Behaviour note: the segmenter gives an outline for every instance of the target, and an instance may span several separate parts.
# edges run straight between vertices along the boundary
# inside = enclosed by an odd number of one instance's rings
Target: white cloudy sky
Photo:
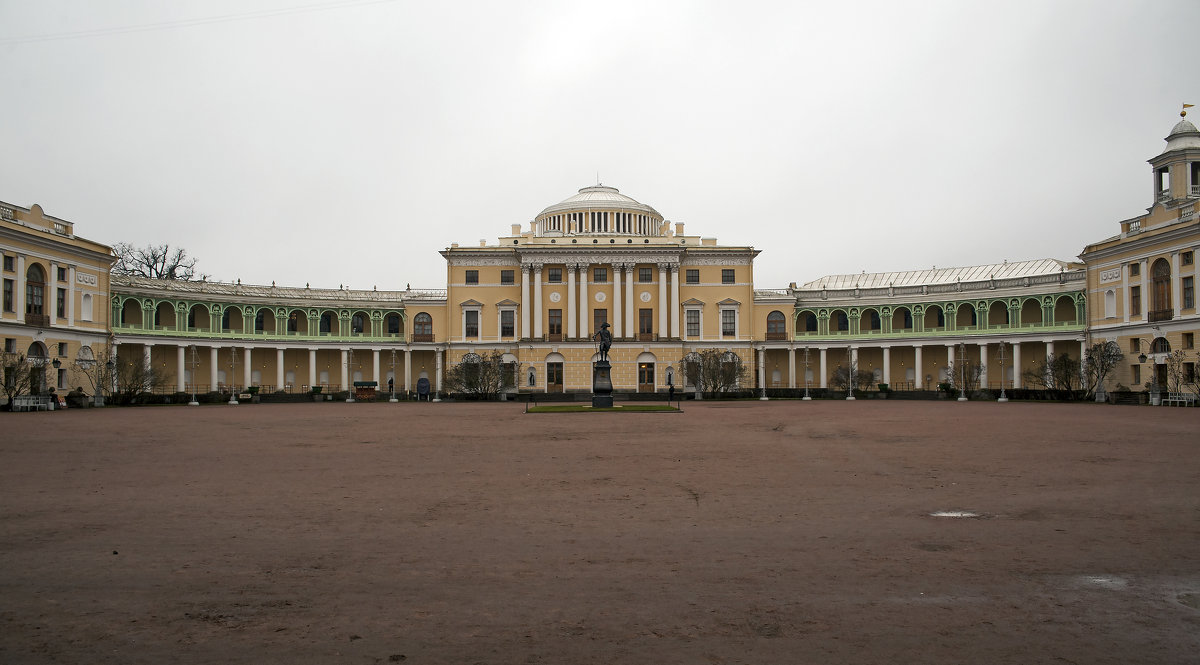
[[[912,269],[1049,257],[1073,259],[1086,243],[1117,233],[1117,221],[1143,212],[1150,202],[1149,166],[1184,101],[1200,104],[1193,33],[1200,16],[1196,0],[1057,2],[409,2],[401,0],[0,0],[0,199],[73,221],[79,234],[103,242],[166,243],[187,248],[216,280],[364,288],[442,287],[446,278],[439,248],[495,238],[599,178],[699,234],[763,249],[755,269],[758,287],[780,287],[834,273]]]

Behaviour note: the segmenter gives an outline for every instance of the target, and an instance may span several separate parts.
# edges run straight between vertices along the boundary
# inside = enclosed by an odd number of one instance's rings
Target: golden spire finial
[[[1186,108],[1187,109],[1192,107],[1195,105],[1184,103],[1182,105],[1182,109],[1180,115],[1180,116],[1185,118],[1187,114]]]

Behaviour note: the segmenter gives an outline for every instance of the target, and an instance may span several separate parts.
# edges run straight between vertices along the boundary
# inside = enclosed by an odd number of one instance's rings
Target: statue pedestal
[[[611,366],[607,360],[603,360],[593,363],[593,389],[592,406],[595,408],[611,408],[613,405],[613,400],[612,393],[613,389],[610,376]]]

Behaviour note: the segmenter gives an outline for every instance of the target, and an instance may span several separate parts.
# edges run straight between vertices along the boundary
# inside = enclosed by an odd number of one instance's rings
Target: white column
[[[573,263],[566,266],[568,282],[567,299],[567,339],[574,339],[578,337],[577,333],[576,286],[576,267]]]
[[[988,388],[988,362],[987,343],[979,343],[981,371],[979,377],[980,388]]]
[[[1149,308],[1152,302],[1148,282],[1148,271],[1149,265],[1148,260],[1141,260],[1141,315],[1143,321],[1149,321]]]
[[[16,273],[15,304],[15,313],[18,320],[24,321],[25,308],[24,305],[26,272],[25,265],[25,257],[18,254],[16,263],[17,275]],[[111,308],[111,301],[105,305]]]
[[[251,385],[252,381],[252,348],[247,346],[244,350],[244,357],[243,370],[244,378],[243,387],[247,387]]]
[[[915,381],[914,386],[914,390],[924,390],[923,355],[923,346],[914,346],[914,362],[915,366],[914,377]]]
[[[380,349],[372,349],[373,371],[373,379],[377,384],[377,390],[383,382],[381,382],[380,369]]]
[[[956,345],[952,344],[947,344],[947,365],[948,371],[955,363],[955,353]],[[947,380],[951,380],[949,376],[947,376]]]
[[[406,348],[404,352],[404,389],[406,397],[411,391],[411,366],[412,362],[411,349]]]
[[[789,388],[797,388],[796,369],[796,354],[794,346],[788,349],[789,377]]]
[[[216,391],[219,383],[218,374],[218,347],[210,347],[210,391]]]
[[[890,385],[891,381],[891,370],[890,347],[882,347],[883,369],[882,382]]]
[[[1171,254],[1172,266],[1171,286],[1172,292],[1172,299],[1173,317],[1176,318],[1180,316],[1182,305],[1182,299],[1181,295],[1182,289],[1182,276],[1180,270],[1180,255],[1177,250]]]
[[[1022,388],[1022,379],[1021,350],[1020,341],[1011,343],[1012,351],[1012,362],[1013,374],[1012,385],[1013,389]]]
[[[630,263],[626,267],[625,281],[626,293],[625,303],[626,311],[625,321],[626,331],[626,337],[631,338],[636,338],[637,332],[637,327],[636,314],[634,304],[635,300],[634,287],[634,264]]]
[[[340,390],[346,390],[348,385],[349,379],[348,350],[344,348],[340,352],[341,376],[341,381]]]
[[[536,264],[533,271],[533,300],[534,304],[532,313],[533,321],[533,336],[539,339],[543,336],[542,285],[542,265]],[[440,363],[440,351],[438,357]],[[440,382],[438,390],[440,391]]]
[[[143,343],[143,370],[149,372],[152,368],[152,353],[153,343]]]
[[[310,348],[308,351],[308,384],[310,388],[317,384],[316,355],[316,349]]]
[[[186,392],[185,358],[185,347],[181,346],[177,346],[177,392]]]
[[[530,267],[524,264],[521,268],[521,286],[522,290],[521,303],[521,324],[520,334],[521,338],[526,338],[530,337],[530,311],[531,305],[530,282]]]
[[[1045,359],[1046,357],[1045,377],[1049,383],[1051,372],[1051,364],[1053,360],[1054,353],[1053,340],[1048,340],[1044,342],[1045,346]]]
[[[442,389],[443,359],[442,361],[443,353],[441,349],[437,349],[435,352],[436,374],[436,381],[435,392],[440,393]],[[438,395],[435,394],[435,401],[439,401]]]
[[[680,267],[677,263],[670,266],[671,278],[671,297],[669,305],[670,309],[670,334],[671,338],[680,338],[680,290],[679,277]]]
[[[819,388],[828,388],[827,363],[827,349],[821,348],[819,351],[819,363],[820,377]]]
[[[580,264],[579,292],[579,333],[581,337],[587,337],[595,332],[591,330],[591,325],[589,316],[591,307],[588,290],[588,276],[589,264]]]
[[[621,274],[622,268],[621,264],[611,264],[613,277],[612,282],[613,286],[612,291],[613,295],[612,302],[612,333],[615,339],[621,337],[622,324],[621,283]]]
[[[658,266],[658,319],[657,332],[660,337],[664,338],[668,337],[668,321],[667,314],[668,310],[667,291],[667,264],[661,262]]]
[[[75,293],[76,271],[75,266],[69,266],[68,271],[67,304],[68,326],[74,326],[75,310],[74,301],[75,303]]]
[[[1130,313],[1131,299],[1130,295],[1131,279],[1129,265],[1122,266],[1123,276],[1123,319],[1126,324],[1130,321]]]
[[[767,400],[765,392],[765,348],[760,348],[758,351],[758,385],[761,400]]]
[[[285,374],[285,353],[283,348],[276,348],[276,381],[275,390],[280,391],[284,390],[286,381]]]

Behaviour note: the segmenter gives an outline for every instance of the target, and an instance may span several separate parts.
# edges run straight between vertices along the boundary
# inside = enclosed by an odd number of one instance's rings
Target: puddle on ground
[[[953,510],[955,511],[938,511],[930,513],[930,516],[936,517],[957,518],[979,518],[984,516],[982,514],[969,511]]]
[[[1113,590],[1122,590],[1128,588],[1128,580],[1119,576],[1099,575],[1087,575],[1076,578],[1083,585],[1098,588]]]

